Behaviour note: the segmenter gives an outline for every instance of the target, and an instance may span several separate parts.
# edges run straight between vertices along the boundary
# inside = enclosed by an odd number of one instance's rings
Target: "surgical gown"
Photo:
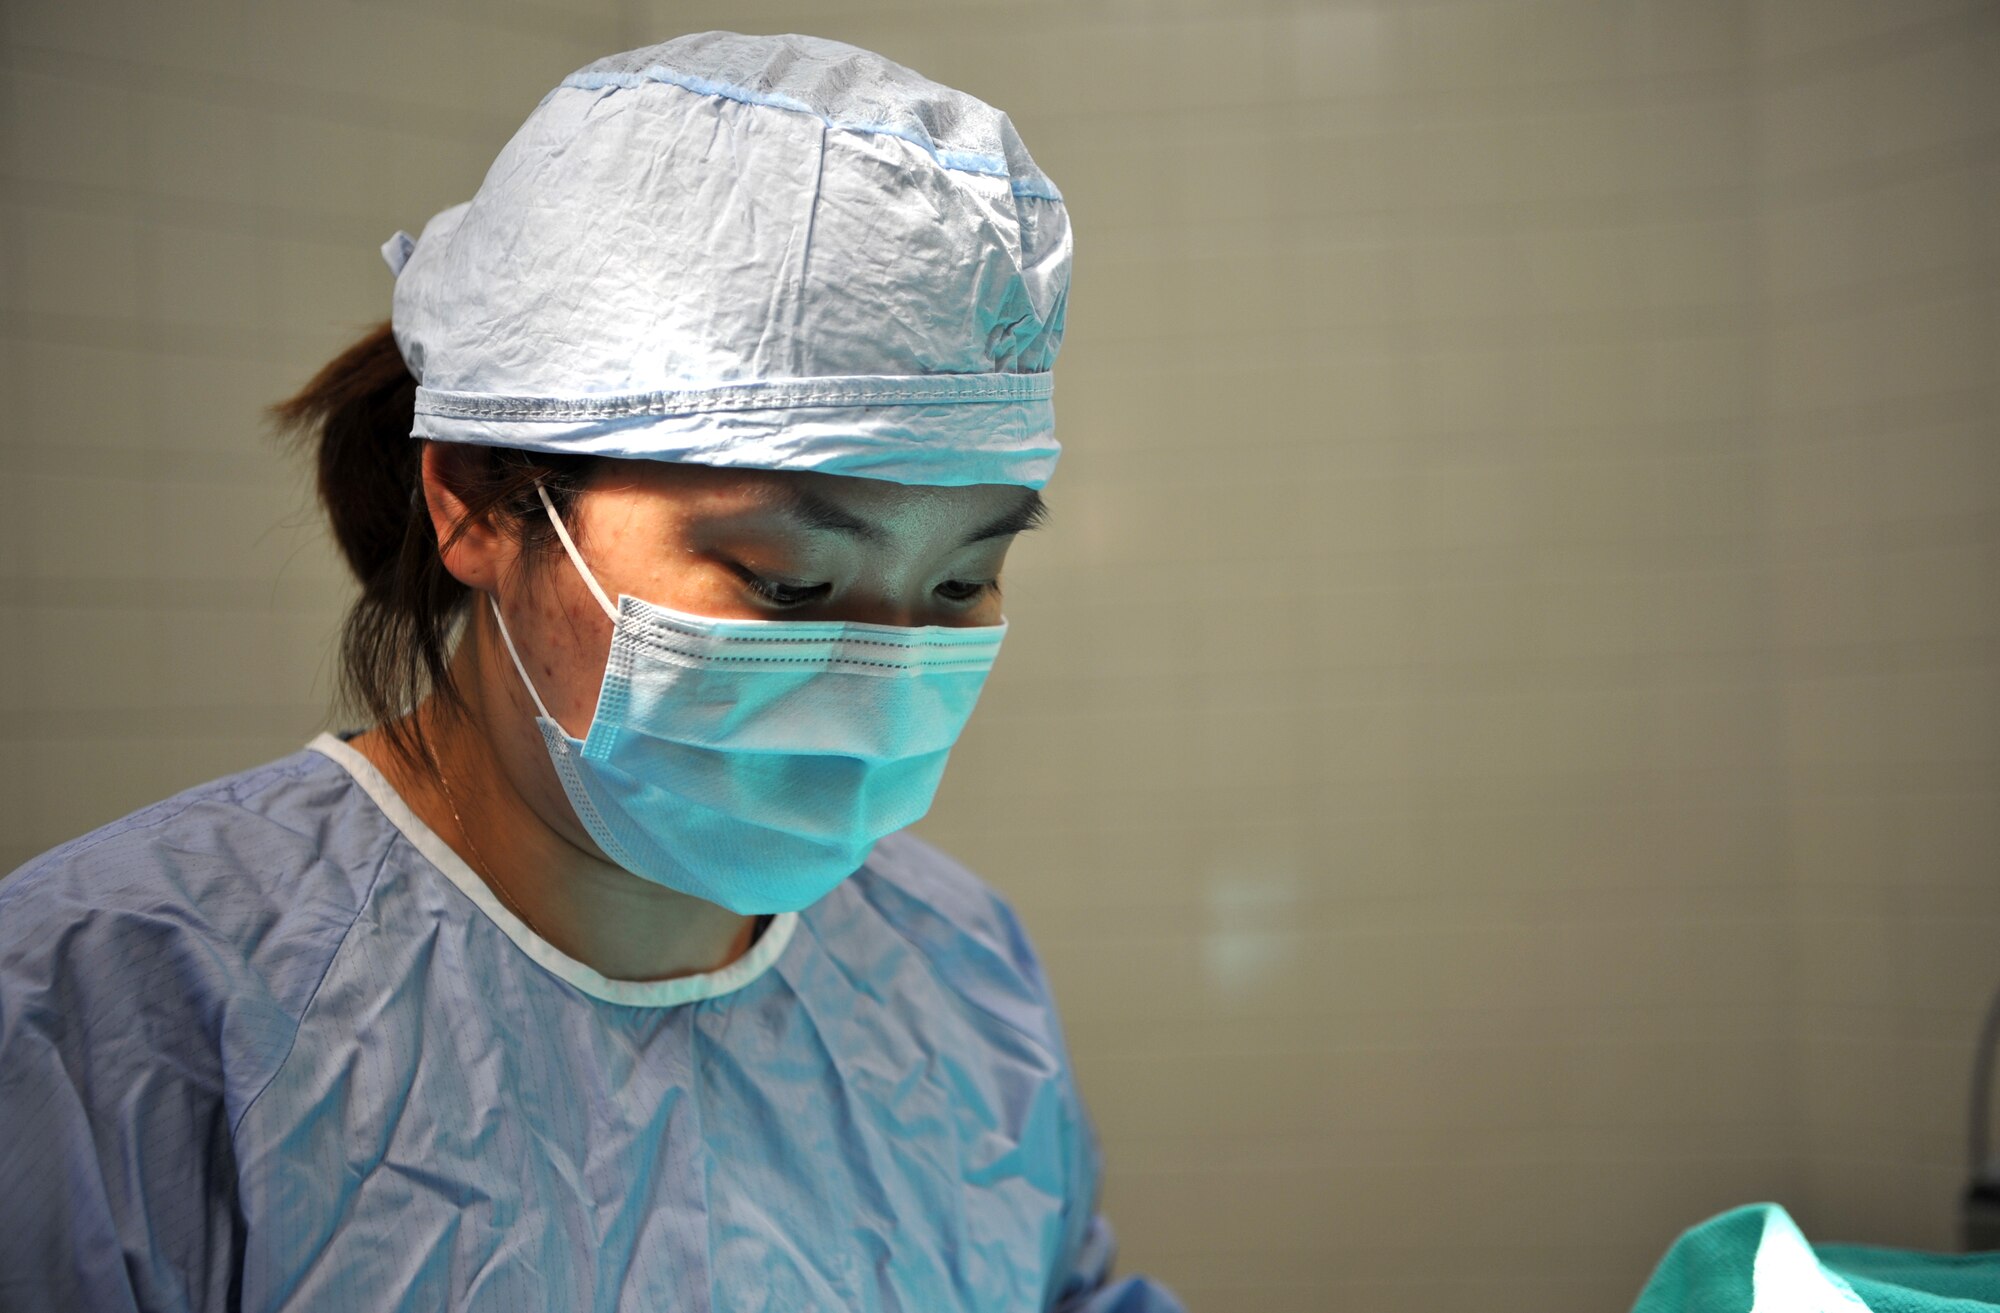
[[[46,853],[0,883],[0,1309],[906,1310],[1179,1310],[1172,1295],[1139,1277],[1110,1281],[1111,1232],[1095,1209],[1100,1162],[1042,970],[1008,905],[967,871],[908,834],[884,841],[861,870],[808,910],[773,918],[748,954],[718,972],[661,982],[611,981],[554,949],[511,915],[354,748],[329,733],[287,757],[183,792]]]

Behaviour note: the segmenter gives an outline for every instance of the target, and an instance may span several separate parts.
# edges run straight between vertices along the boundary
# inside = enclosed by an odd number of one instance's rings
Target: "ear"
[[[468,519],[468,507],[461,492],[474,483],[476,462],[485,459],[485,452],[465,443],[427,441],[421,454],[421,482],[446,571],[469,588],[493,592],[517,550],[514,545],[486,516],[470,519],[455,543],[444,546],[459,523]]]

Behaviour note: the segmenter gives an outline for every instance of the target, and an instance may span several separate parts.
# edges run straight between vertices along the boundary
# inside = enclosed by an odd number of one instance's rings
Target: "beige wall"
[[[1948,1238],[1951,1194],[1963,1183],[1964,1084],[1974,1003],[2000,976],[2000,403],[2000,5],[1837,6],[1822,18],[1803,2],[1758,15],[1763,56],[1758,90],[1761,343],[1758,420],[1770,492],[1764,528],[1776,601],[1774,667],[1784,778],[1784,868],[1795,960],[1795,1098],[1801,1195],[1824,1225],[1914,1246]]]
[[[1798,0],[918,3],[128,3],[16,0],[5,15],[5,514],[0,515],[0,868],[177,788],[293,749],[325,722],[332,635],[348,588],[316,522],[302,470],[257,435],[256,415],[389,305],[379,241],[463,197],[543,90],[593,56],[705,27],[810,31],[870,46],[1005,107],[1070,201],[1079,249],[1063,363],[1056,524],[1018,551],[1008,650],[926,829],[1015,898],[1049,962],[1110,1161],[1108,1204],[1132,1265],[1171,1279],[1197,1309],[1619,1309],[1677,1230],[1733,1203],[1778,1198],[1815,1237],[1948,1245],[1969,1034],[2000,971],[2000,304],[2000,11],[1994,4]]]

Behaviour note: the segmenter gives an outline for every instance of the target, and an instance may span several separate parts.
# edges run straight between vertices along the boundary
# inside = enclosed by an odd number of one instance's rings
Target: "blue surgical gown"
[[[342,736],[323,735],[288,757],[193,788],[45,853],[0,883],[0,1309],[55,1309],[907,1310],[1177,1311],[1174,1297],[1141,1277],[1111,1281],[1112,1235],[1096,1208],[1100,1161],[1041,966],[1009,906],[975,877],[911,835],[884,840],[859,872],[805,912],[773,918],[747,956],[716,972],[662,982],[611,981],[552,948],[511,915]]]

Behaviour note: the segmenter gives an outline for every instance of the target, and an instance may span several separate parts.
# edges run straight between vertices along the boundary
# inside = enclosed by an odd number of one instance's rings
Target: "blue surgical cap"
[[[391,326],[417,382],[413,436],[547,451],[844,474],[926,485],[1045,484],[1056,462],[1050,375],[1061,341],[1072,251],[1066,206],[1003,112],[867,50],[825,38],[699,32],[593,62],[550,90],[499,154],[472,199],[436,214],[414,241],[399,231],[382,249],[396,276]]]

